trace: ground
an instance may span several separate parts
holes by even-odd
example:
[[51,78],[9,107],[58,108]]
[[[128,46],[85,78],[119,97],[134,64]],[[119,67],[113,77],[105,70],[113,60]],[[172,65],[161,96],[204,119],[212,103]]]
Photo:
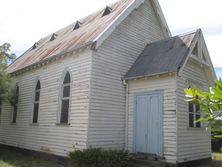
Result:
[[[18,152],[0,148],[0,167],[62,167],[64,166],[51,161],[47,161],[40,158],[36,158],[32,156],[27,156],[22,154]],[[213,161],[209,164],[198,166],[195,167],[222,167],[222,154],[217,153],[213,153],[212,156]]]
[[197,166],[195,167],[222,167],[222,161],[214,161],[210,163],[205,165]]
[[213,161],[211,163],[198,166],[195,167],[222,167],[222,154],[220,153],[212,153],[212,159]]
[[44,160],[40,158],[36,158],[32,156],[26,156],[16,151],[10,151],[5,149],[1,149],[0,147],[0,167],[62,167],[62,166],[53,162]]

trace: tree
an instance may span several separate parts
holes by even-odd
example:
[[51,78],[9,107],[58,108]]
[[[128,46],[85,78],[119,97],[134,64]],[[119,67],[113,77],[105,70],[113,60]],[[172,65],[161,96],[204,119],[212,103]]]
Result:
[[11,53],[10,50],[11,45],[9,43],[5,43],[1,45],[0,46],[0,104],[3,101],[8,100],[12,93],[11,92],[11,84],[10,84],[12,80],[11,76],[8,74],[6,70],[9,63],[10,64],[16,58],[15,54]]
[[[187,99],[186,100],[195,104],[199,104],[200,106],[200,110],[203,114],[203,116],[199,119],[194,122],[199,122],[203,121],[207,122],[209,127],[210,127],[213,132],[217,132],[221,133],[222,131],[222,81],[220,80],[216,80],[214,86],[210,87],[207,91],[203,91],[194,86],[191,87],[184,90],[186,94]],[[218,135],[217,137],[222,137],[222,135]]]

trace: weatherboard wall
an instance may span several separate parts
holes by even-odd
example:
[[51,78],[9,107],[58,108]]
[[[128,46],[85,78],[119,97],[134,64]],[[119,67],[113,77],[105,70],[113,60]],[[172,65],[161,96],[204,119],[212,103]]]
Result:
[[204,70],[204,66],[200,67],[202,66],[194,60],[195,59],[190,58],[183,71],[181,76],[177,78],[177,134],[177,151],[178,157],[176,161],[181,162],[200,159],[209,158],[211,157],[211,136],[209,132],[208,131],[207,132],[205,127],[199,128],[189,128],[189,125],[188,104],[185,100],[185,96],[184,89],[185,88],[189,86],[189,82],[197,86],[201,89],[203,90],[207,90],[209,85],[207,79],[206,73]]
[[114,31],[104,42],[98,49],[99,50],[93,52],[92,63],[92,75],[91,86],[90,103],[89,122],[88,147],[118,148],[123,149],[125,146],[125,117],[126,89],[123,83],[122,79],[145,47],[147,43],[153,42],[164,38],[164,35],[150,0],[145,0],[145,3],[133,11]]
[[[91,66],[91,51],[85,50],[44,66],[35,70],[30,71],[17,76],[16,81],[19,86],[19,99],[18,108],[17,123],[13,124],[11,122],[12,107],[8,104],[4,104],[1,116],[0,125],[0,144],[2,144],[24,148],[32,150],[41,151],[58,155],[66,156],[68,152],[74,150],[73,146],[80,149],[86,148],[87,139],[88,123],[89,97]],[[71,74],[71,92],[70,125],[57,125],[57,115],[59,108],[60,110],[59,103],[60,85],[62,81],[62,76],[66,68],[68,68]],[[33,102],[33,96],[37,77],[39,77],[41,82],[40,102],[39,119],[38,124],[31,124],[32,120]]]

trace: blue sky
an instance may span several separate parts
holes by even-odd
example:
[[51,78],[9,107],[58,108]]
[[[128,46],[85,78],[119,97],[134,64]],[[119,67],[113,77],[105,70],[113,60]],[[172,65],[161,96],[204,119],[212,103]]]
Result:
[[[0,11],[0,44],[7,42],[11,43],[12,47],[12,51],[19,55],[41,38],[56,31],[57,30],[99,9],[104,7],[108,4],[117,0],[98,0],[94,1],[90,0],[83,0],[79,1],[75,0],[34,0],[6,0],[1,2],[1,6],[5,6]],[[202,0],[159,0],[161,6],[170,29],[173,35],[176,35],[201,28],[203,32],[214,67],[222,68],[222,58],[221,60],[222,52],[222,12],[221,8],[222,4],[221,0],[204,1]]]
[[222,78],[222,68],[215,68],[215,72],[216,72],[218,79],[219,77]]

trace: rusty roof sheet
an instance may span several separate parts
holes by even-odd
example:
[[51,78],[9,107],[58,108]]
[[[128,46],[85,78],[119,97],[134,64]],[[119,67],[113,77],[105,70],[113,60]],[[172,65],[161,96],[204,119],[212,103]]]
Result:
[[32,65],[41,61],[43,61],[54,56],[62,53],[66,51],[81,47],[93,42],[93,40],[97,37],[111,24],[114,19],[120,15],[120,13],[124,11],[133,0],[121,0],[108,6],[112,8],[112,12],[108,15],[102,16],[105,8],[98,11],[90,15],[79,20],[81,24],[80,28],[74,30],[75,22],[62,29],[61,29],[54,33],[57,35],[54,40],[50,41],[53,33],[39,40],[35,46],[35,49],[32,47],[29,49],[21,56],[12,63],[8,68],[8,72],[11,73]]
[[124,78],[127,79],[153,75],[167,73],[172,72],[176,72],[182,65],[187,56],[190,49],[191,44],[199,30],[197,30],[197,31],[178,36],[173,37],[163,40],[152,43],[147,45],[143,51],[134,64],[125,76]]

